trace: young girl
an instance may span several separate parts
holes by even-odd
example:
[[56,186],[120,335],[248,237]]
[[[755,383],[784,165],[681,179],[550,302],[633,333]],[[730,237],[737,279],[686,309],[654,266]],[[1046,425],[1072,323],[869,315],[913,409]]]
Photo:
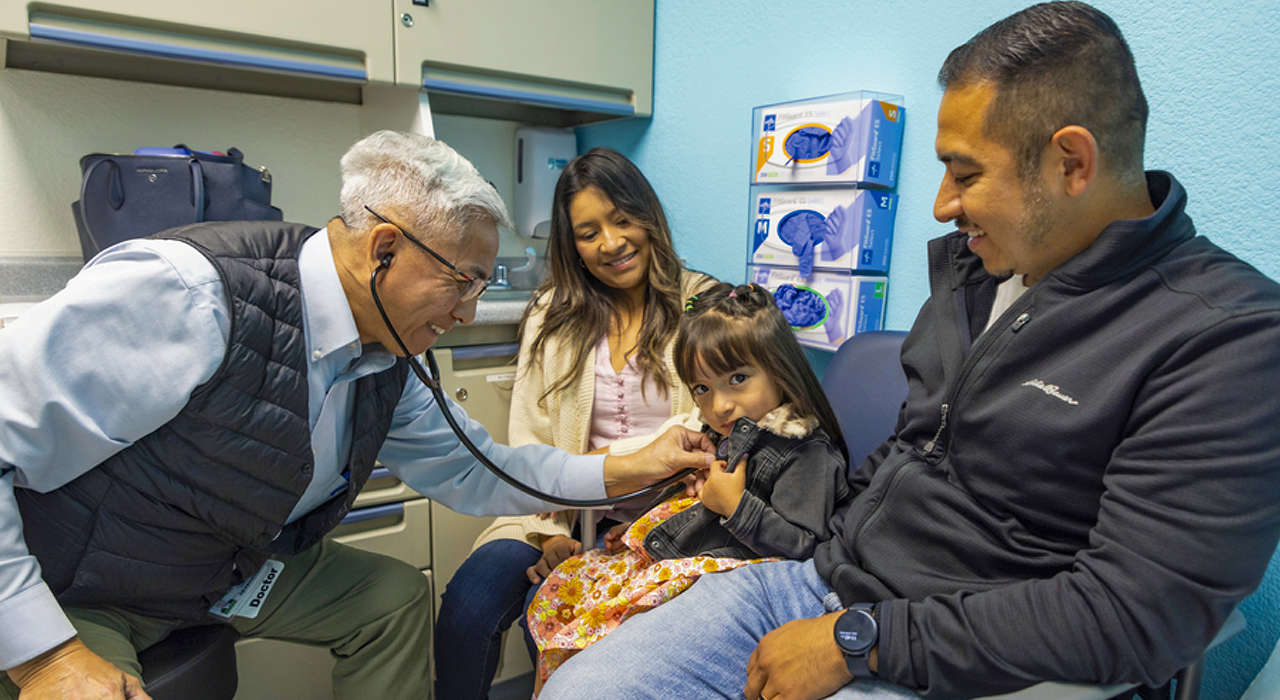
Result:
[[531,631],[539,649],[538,688],[565,659],[602,637],[627,618],[663,603],[687,588],[703,573],[726,570],[766,558],[810,558],[817,543],[829,537],[828,522],[834,509],[851,496],[846,480],[846,455],[837,420],[788,323],[767,290],[759,286],[719,283],[688,301],[675,344],[675,363],[680,378],[692,391],[706,433],[717,446],[718,460],[711,468],[698,498],[677,497],[662,503],[633,522],[610,533],[608,550],[593,550],[560,563],[541,588],[528,612]]

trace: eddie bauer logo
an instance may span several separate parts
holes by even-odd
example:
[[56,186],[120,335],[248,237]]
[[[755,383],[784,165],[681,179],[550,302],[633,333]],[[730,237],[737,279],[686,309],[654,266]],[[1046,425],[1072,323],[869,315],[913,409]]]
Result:
[[1029,386],[1040,390],[1048,395],[1061,400],[1071,405],[1078,405],[1078,401],[1071,397],[1060,392],[1058,385],[1048,384],[1038,379],[1033,379],[1022,384],[1021,386]]

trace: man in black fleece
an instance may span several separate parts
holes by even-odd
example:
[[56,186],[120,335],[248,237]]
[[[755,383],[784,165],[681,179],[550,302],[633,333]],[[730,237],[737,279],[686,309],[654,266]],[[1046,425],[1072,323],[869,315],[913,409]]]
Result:
[[557,671],[540,699],[590,696],[640,698],[732,697],[744,688],[747,700],[985,695],[1012,691],[1044,680],[1159,685],[1201,654],[1234,607],[1259,585],[1280,534],[1280,285],[1197,234],[1184,210],[1188,195],[1170,173],[1142,171],[1147,107],[1129,48],[1111,18],[1081,2],[1056,2],[1033,6],[986,29],[949,56],[938,77],[943,89],[935,148],[946,170],[935,204],[935,217],[959,230],[929,243],[930,294],[902,348],[909,391],[894,434],[849,476],[857,497],[832,520],[835,537],[819,546],[812,561],[759,564],[705,577],[680,598],[631,621]]

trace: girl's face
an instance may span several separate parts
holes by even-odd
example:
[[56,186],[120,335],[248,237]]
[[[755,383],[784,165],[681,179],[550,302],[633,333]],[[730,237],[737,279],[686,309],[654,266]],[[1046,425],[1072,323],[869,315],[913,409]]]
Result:
[[576,249],[588,272],[607,286],[624,291],[641,290],[647,286],[651,254],[649,235],[643,227],[631,220],[597,187],[589,187],[574,195],[569,204],[569,213]]
[[753,365],[744,365],[721,375],[712,374],[700,360],[693,384],[690,388],[707,424],[721,436],[729,436],[735,422],[743,416],[757,422],[784,402],[771,377],[761,369]]

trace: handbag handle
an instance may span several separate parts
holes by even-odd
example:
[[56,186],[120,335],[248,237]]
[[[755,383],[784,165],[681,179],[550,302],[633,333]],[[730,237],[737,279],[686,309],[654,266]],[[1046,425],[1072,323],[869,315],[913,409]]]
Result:
[[[123,179],[120,172],[121,166],[113,159],[108,158],[95,162],[83,173],[79,201],[83,202],[88,201],[87,186],[91,182],[93,173],[104,164],[108,164],[111,169],[108,175],[109,185],[109,202],[113,210],[119,210],[124,204],[126,197],[123,185]],[[191,202],[195,211],[195,222],[204,221],[204,191],[203,172],[199,162],[193,155],[187,155],[188,168],[193,171],[192,183]],[[99,236],[95,234],[90,216],[82,216],[82,222],[89,239],[99,251],[104,247]]]

